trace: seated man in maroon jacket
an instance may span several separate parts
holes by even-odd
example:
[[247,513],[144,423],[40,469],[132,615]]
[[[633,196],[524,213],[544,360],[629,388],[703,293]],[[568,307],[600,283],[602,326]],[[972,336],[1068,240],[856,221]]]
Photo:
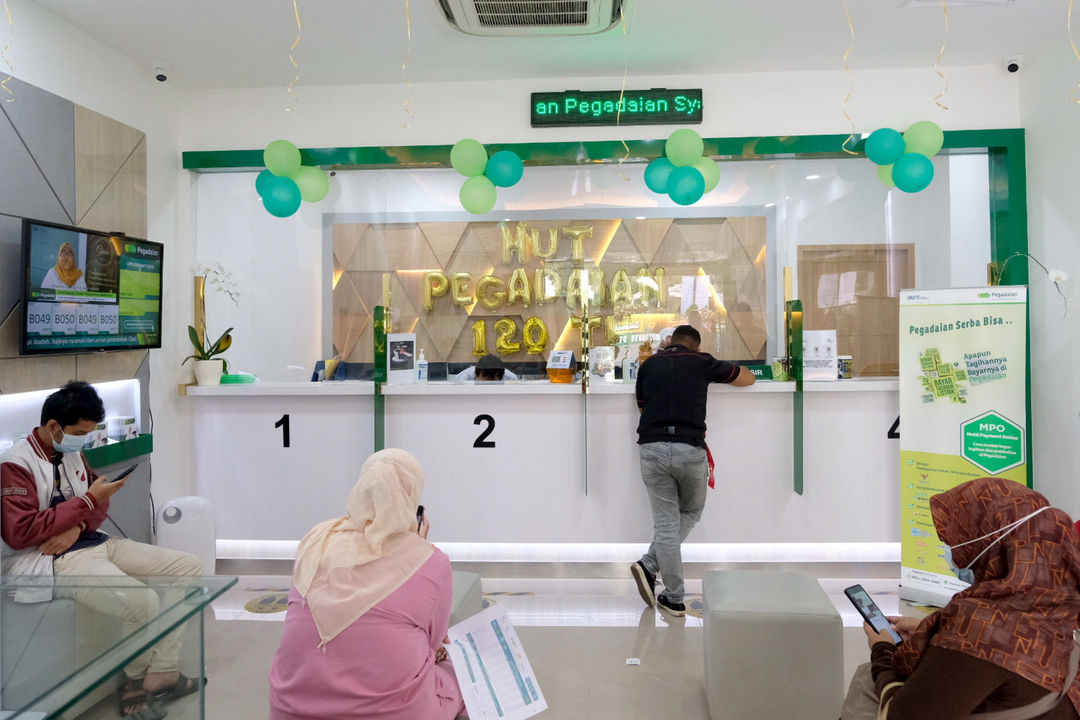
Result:
[[[104,404],[91,385],[73,381],[48,397],[43,405],[39,427],[0,456],[0,559],[4,576],[73,576],[64,593],[95,610],[122,618],[125,637],[139,628],[157,613],[160,601],[156,593],[133,576],[192,577],[203,573],[197,556],[129,540],[110,537],[99,529],[108,515],[110,498],[122,489],[127,479],[111,483],[92,471],[81,452],[87,436],[105,416]],[[184,677],[178,671],[183,629],[177,629],[125,668],[127,680],[119,695],[120,716],[137,720],[155,720],[165,715],[157,704],[196,691],[203,681]],[[164,595],[166,605],[178,603],[183,591],[179,588]],[[110,576],[108,587],[87,578]]]

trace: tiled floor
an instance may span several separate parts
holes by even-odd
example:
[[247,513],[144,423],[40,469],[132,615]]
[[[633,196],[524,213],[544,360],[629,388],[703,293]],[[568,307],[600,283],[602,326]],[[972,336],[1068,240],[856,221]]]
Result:
[[[504,578],[484,576],[485,602],[505,605],[525,645],[550,709],[541,716],[550,719],[630,720],[663,716],[691,720],[707,718],[703,673],[703,645],[700,615],[701,579],[687,581],[689,617],[677,622],[658,612],[644,607],[630,578]],[[207,717],[235,720],[264,720],[268,715],[267,672],[281,633],[283,612],[252,612],[277,609],[288,588],[288,576],[241,576],[237,585],[214,604],[216,619],[208,623],[206,649],[210,681],[207,687]],[[846,679],[868,656],[861,620],[841,592],[844,587],[860,581],[887,614],[916,614],[914,609],[900,607],[896,578],[829,576],[818,580],[844,617]],[[627,665],[627,658],[640,658],[641,665]]]

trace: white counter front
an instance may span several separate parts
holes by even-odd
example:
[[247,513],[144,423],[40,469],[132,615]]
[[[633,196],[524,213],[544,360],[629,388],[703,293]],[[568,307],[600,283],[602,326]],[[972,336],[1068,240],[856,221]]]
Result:
[[[431,539],[465,548],[471,544],[600,543],[640,543],[650,539],[651,517],[639,472],[635,430],[638,417],[631,384],[594,384],[586,397],[579,386],[530,382],[489,385],[442,383],[385,386],[385,445],[410,450],[421,460],[427,475],[424,502],[432,524]],[[894,379],[807,384],[804,396],[804,495],[794,494],[794,384],[762,382],[745,389],[714,385],[710,390],[707,439],[717,464],[717,489],[710,493],[702,520],[687,540],[693,543],[895,543],[899,538],[898,443],[886,436],[899,411]],[[218,538],[227,541],[296,541],[315,523],[340,514],[362,463],[374,448],[374,398],[358,384],[298,383],[291,387],[238,386],[194,393],[198,491],[215,504]],[[289,415],[290,447],[284,447],[282,417]]]
[[361,464],[374,450],[374,392],[372,383],[352,385],[341,383],[260,383],[252,385],[229,385],[206,388],[189,387],[195,443],[195,492],[213,503],[217,537],[251,540],[297,540],[317,522],[345,513],[345,497],[356,481]]

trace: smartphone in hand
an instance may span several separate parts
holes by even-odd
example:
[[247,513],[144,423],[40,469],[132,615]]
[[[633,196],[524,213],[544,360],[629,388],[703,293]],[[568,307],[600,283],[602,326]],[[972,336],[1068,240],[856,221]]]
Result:
[[887,631],[896,644],[902,644],[902,638],[892,627],[888,620],[861,585],[856,584],[845,589],[844,593],[867,623],[874,629],[879,632]]
[[120,474],[115,477],[109,477],[106,484],[109,484],[120,481],[129,475],[137,468],[140,463],[135,463],[122,471]]

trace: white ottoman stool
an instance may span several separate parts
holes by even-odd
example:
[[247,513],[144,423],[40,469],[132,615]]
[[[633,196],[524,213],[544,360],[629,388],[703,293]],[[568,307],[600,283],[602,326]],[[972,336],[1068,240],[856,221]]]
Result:
[[789,720],[837,720],[843,701],[843,625],[838,612],[814,577],[796,573],[732,570],[706,573],[703,580],[704,606],[704,677],[711,720],[759,720],[770,718]]

